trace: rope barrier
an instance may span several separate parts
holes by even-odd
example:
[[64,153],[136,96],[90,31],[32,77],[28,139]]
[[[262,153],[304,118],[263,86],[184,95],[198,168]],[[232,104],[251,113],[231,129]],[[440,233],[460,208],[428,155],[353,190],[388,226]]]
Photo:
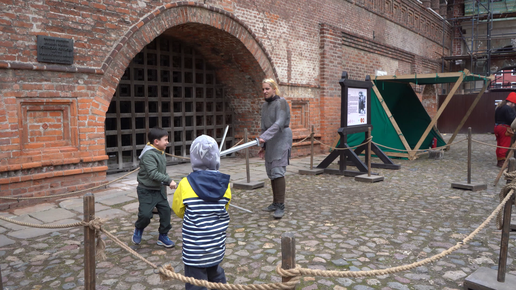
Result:
[[355,149],[363,145],[367,145],[370,142],[372,142],[372,136],[370,136],[365,142],[355,146],[353,146],[346,148],[333,147],[333,146],[326,144],[318,140],[313,140],[316,142],[324,146],[328,147],[332,150],[348,150]]
[[455,251],[470,241],[499,213],[505,204],[511,197],[515,190],[516,186],[512,184],[510,191],[500,204],[495,209],[486,220],[469,235],[460,242],[459,242],[454,246],[436,255],[408,265],[404,265],[381,270],[359,271],[349,271],[345,272],[341,271],[316,270],[297,267],[289,270],[281,269],[281,274],[288,274],[291,276],[304,275],[311,276],[334,277],[339,277],[343,278],[348,277],[355,277],[375,276],[395,273],[412,269],[435,261]]
[[[102,228],[102,224],[106,221],[96,218],[88,223],[83,221],[71,224],[61,225],[41,225],[21,222],[0,216],[0,219],[20,225],[42,228],[60,228],[82,226],[87,226],[96,231],[97,245],[96,254],[99,259],[105,259],[104,248],[105,250],[105,244],[100,235],[100,231],[105,234],[119,246],[143,261],[158,271],[163,281],[173,279],[182,281],[182,282],[213,289],[245,290],[250,289],[256,290],[283,289],[291,289],[299,282],[300,276],[305,275],[309,276],[330,277],[355,277],[375,276],[395,273],[412,269],[435,261],[442,258],[460,248],[474,238],[501,210],[512,196],[516,187],[516,183],[510,183],[505,186],[502,191],[505,196],[498,206],[495,209],[484,221],[484,222],[465,238],[454,246],[436,255],[416,262],[408,265],[404,265],[379,270],[359,271],[318,270],[302,268],[298,265],[293,269],[282,269],[279,264],[276,269],[280,276],[293,278],[289,282],[245,285],[241,284],[232,284],[214,283],[203,280],[199,280],[176,273],[170,265],[162,265],[158,266],[147,260],[116,237]],[[505,175],[508,177],[516,177],[516,171]]]
[[515,149],[510,147],[506,147],[495,145],[494,145],[480,141],[472,139],[472,141],[486,146],[498,148],[507,149],[512,149],[510,150]]
[[[9,200],[15,200],[19,201],[21,200],[44,199],[53,198],[72,195],[78,194],[84,192],[91,191],[100,188],[105,187],[126,177],[139,170],[140,168],[141,167],[137,167],[137,168],[120,177],[117,178],[104,184],[96,186],[86,189],[82,190],[74,191],[67,193],[60,194],[48,196],[32,197],[0,197],[0,199]],[[191,158],[173,155],[165,152],[166,155],[172,156],[176,158],[180,158],[189,160]],[[231,147],[232,148],[240,144],[243,140],[243,139]]]
[[[31,197],[0,197],[0,199],[9,200],[14,200],[18,201],[22,200],[43,199],[53,198],[72,195],[78,194],[84,192],[91,191],[103,187],[105,187],[124,178],[129,175],[139,170],[139,167],[122,176],[104,184],[92,187],[87,189],[75,191],[67,193],[49,196]],[[366,141],[358,145],[345,148],[334,147],[330,145],[324,143],[318,140],[313,141],[327,147],[328,147],[332,150],[348,150],[355,149],[363,145],[367,145],[370,141],[371,142],[380,147],[396,151],[403,152],[413,152],[415,151],[410,151],[391,147],[372,141],[372,135]],[[463,142],[467,140],[467,138],[442,146],[438,147],[432,149],[436,150],[448,147]],[[474,142],[488,146],[506,149],[512,149],[514,148],[492,145],[487,143],[472,139]],[[166,155],[181,159],[190,160],[190,157],[184,157],[171,154],[165,152]],[[298,144],[303,142],[312,136],[309,135],[302,140],[292,144]],[[242,139],[231,147],[232,148],[240,144],[244,140]],[[425,152],[429,149],[419,149],[415,152]]]
[[[389,149],[402,152],[414,152],[414,150],[410,151],[404,149],[400,149],[391,147],[372,141],[372,137],[371,135],[371,140],[368,139],[367,141],[358,145],[346,148],[340,148],[331,146],[320,141],[316,140],[314,141],[324,146],[328,147],[332,150],[347,150],[354,149],[363,145],[365,145],[369,143],[369,141],[378,146]],[[435,150],[442,149],[462,142],[467,141],[467,138],[460,140],[446,145],[434,148],[431,149]],[[428,149],[418,149],[417,152],[423,152],[428,151]]]
[[43,224],[37,224],[22,222],[8,218],[0,216],[0,220],[23,226],[38,228],[56,229],[59,228],[68,228],[72,227],[83,226],[84,222],[83,221],[69,224],[47,225]]
[[[455,145],[462,142],[467,141],[467,138],[460,140],[446,145],[437,147],[435,148],[430,148],[433,150],[437,150],[445,148],[450,146]],[[390,147],[374,142],[372,142],[376,145],[385,148],[397,151],[405,152],[409,152],[409,151],[403,149],[399,149]],[[424,152],[429,150],[427,149],[419,149],[414,151],[418,152]],[[410,152],[415,152],[413,151],[415,150],[411,151]]]
[[299,144],[303,142],[309,138],[311,138],[311,135],[309,135],[300,141],[293,143],[293,145]]
[[105,187],[115,182],[120,180],[133,173],[139,170],[140,166],[132,171],[120,177],[101,185],[86,189],[82,190],[75,191],[67,193],[60,194],[48,196],[32,197],[0,197],[0,199],[11,200],[16,200],[18,201],[23,200],[42,199],[59,197],[63,196],[74,195],[80,193],[94,190],[103,187]]

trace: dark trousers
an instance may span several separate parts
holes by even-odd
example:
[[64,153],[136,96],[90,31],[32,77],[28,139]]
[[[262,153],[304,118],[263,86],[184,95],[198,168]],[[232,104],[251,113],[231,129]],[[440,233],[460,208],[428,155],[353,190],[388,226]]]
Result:
[[152,211],[156,206],[160,219],[160,225],[158,230],[160,234],[168,234],[171,228],[171,209],[169,204],[167,198],[162,195],[160,190],[153,190],[137,187],[137,191],[139,203],[138,214],[138,218],[134,226],[139,229],[143,229],[148,226],[153,215]]
[[[184,266],[185,276],[194,278],[200,280],[206,280],[210,282],[221,283],[226,283],[226,279],[224,269],[218,265],[206,268],[201,268],[185,265]],[[206,287],[197,286],[187,283],[186,282],[185,287],[186,290],[206,290]]]

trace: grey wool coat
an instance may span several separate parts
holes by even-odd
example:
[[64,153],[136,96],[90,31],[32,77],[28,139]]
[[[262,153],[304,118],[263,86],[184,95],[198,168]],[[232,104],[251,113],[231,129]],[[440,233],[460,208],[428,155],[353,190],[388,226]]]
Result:
[[261,133],[260,137],[265,141],[265,161],[271,163],[271,167],[288,166],[292,144],[292,131],[289,126],[290,124],[290,108],[286,100],[282,97],[274,96],[275,100],[271,102],[266,102],[262,105],[261,116]]

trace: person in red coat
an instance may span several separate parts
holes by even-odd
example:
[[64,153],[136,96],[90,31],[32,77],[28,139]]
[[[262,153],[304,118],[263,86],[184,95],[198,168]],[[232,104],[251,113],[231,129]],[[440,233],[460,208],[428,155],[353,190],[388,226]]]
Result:
[[[506,99],[498,104],[495,111],[495,124],[494,131],[497,142],[497,146],[506,147],[511,147],[511,138],[514,133],[510,127],[512,123],[516,118],[516,113],[515,109],[516,105],[516,92],[511,92]],[[502,148],[497,148],[496,151],[497,161],[498,159],[497,166],[502,167],[505,161],[508,149]]]

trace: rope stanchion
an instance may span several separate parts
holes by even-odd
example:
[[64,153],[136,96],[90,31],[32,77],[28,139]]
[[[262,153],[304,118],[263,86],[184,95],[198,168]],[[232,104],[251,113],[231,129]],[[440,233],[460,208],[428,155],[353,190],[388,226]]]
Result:
[[468,144],[467,165],[467,183],[461,182],[455,182],[451,184],[452,189],[453,188],[462,189],[474,191],[484,190],[488,188],[486,183],[473,182],[472,184],[471,179],[471,170],[472,148],[471,150],[472,145],[471,138],[472,134],[472,130],[470,126],[468,129]]
[[[76,226],[90,227],[97,232],[102,232],[119,246],[155,269],[166,279],[170,278],[195,285],[215,289],[233,289],[244,290],[251,289],[255,290],[284,289],[292,289],[298,283],[300,275],[326,277],[339,277],[341,278],[375,276],[395,273],[416,268],[435,261],[444,257],[460,248],[472,240],[500,211],[513,196],[516,187],[516,183],[511,183],[505,186],[507,193],[502,201],[480,226],[460,242],[446,250],[438,254],[411,264],[378,270],[360,271],[318,270],[303,268],[297,265],[292,269],[285,269],[277,268],[278,273],[283,277],[291,277],[290,281],[280,283],[258,284],[243,285],[241,284],[232,284],[214,283],[203,280],[198,280],[173,272],[172,266],[159,266],[147,260],[113,235],[101,227],[103,222],[100,218],[96,218],[88,222],[84,221],[77,223],[66,225],[52,225],[57,228]],[[30,225],[36,227],[49,227],[51,226],[36,225],[14,221],[14,223],[22,225]],[[6,218],[0,216],[0,219],[12,222],[13,220]],[[100,234],[96,233],[97,239],[102,240]]]
[[[509,242],[509,238],[511,230],[511,220],[512,208],[513,204],[516,205],[516,199],[512,195],[505,205],[503,211],[498,212],[497,226],[501,231],[501,237],[499,257],[498,261],[498,265],[497,282],[505,282]],[[505,186],[500,193],[500,198],[504,195],[508,195],[516,189],[516,181],[511,178],[510,183]],[[514,177],[516,170],[516,158],[510,158],[506,178],[510,177],[508,176]]]
[[[84,274],[85,290],[94,290],[96,282],[96,276],[95,272],[96,268],[96,264],[95,260],[96,256],[96,251],[102,261],[106,257],[104,252],[105,246],[100,236],[100,232],[95,230],[92,226],[84,226]],[[83,196],[83,202],[84,224],[88,223],[95,219],[95,199],[94,194],[88,193]],[[95,250],[95,237],[99,242],[102,241],[102,245],[96,244],[100,247],[103,247],[98,251]]]

